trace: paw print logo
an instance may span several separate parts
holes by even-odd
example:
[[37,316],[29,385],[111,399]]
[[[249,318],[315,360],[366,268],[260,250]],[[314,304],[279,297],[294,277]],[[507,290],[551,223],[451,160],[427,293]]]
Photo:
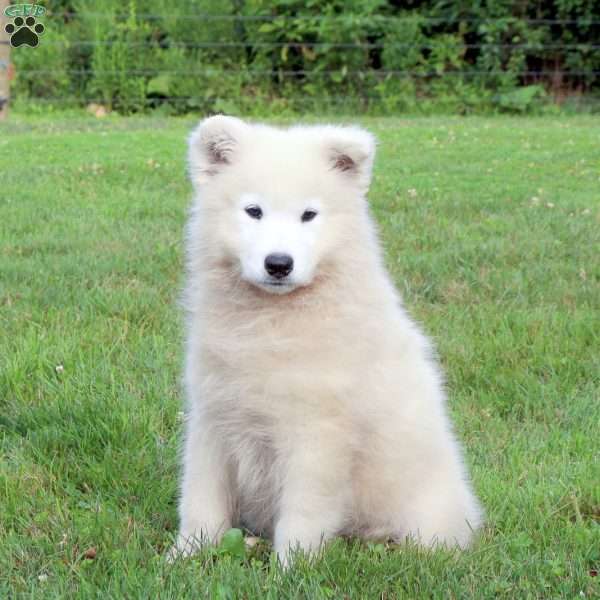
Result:
[[8,23],[5,27],[6,33],[10,35],[10,42],[13,47],[18,47],[24,45],[28,45],[35,48],[39,42],[39,36],[43,34],[45,30],[44,24],[36,23],[36,19],[30,15],[25,19],[19,16],[14,19],[12,23]]

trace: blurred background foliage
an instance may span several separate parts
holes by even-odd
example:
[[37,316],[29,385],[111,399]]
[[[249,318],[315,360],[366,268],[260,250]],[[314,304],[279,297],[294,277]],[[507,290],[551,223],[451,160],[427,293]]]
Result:
[[164,0],[96,0],[60,0],[48,4],[49,12],[43,19],[47,29],[38,48],[21,47],[11,52],[16,71],[12,94],[19,100],[33,99],[61,105],[86,105],[93,102],[123,113],[157,110],[169,113],[204,112],[253,112],[334,110],[378,113],[401,112],[452,112],[557,110],[560,105],[595,110],[600,102],[600,2],[596,0],[513,1],[501,0],[406,0],[186,0],[175,3]]

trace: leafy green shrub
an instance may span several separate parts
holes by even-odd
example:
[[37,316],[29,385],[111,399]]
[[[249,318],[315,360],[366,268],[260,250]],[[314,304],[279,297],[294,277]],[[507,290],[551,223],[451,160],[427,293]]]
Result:
[[[58,0],[48,21],[47,34],[37,49],[17,49],[13,52],[19,73],[15,86],[15,96],[75,98],[79,102],[99,101],[123,113],[159,108],[170,112],[211,111],[362,110],[377,112],[444,109],[462,113],[476,110],[531,111],[547,104],[552,98],[567,99],[573,94],[600,94],[600,50],[600,4],[594,0],[558,0],[554,3],[516,3],[506,0],[466,3],[455,0],[406,1],[390,0],[190,0],[174,3],[164,0],[128,1],[98,0],[92,8],[87,0]],[[28,72],[45,69],[53,72],[44,77],[28,76]]]
[[531,85],[514,89],[508,92],[497,94],[496,100],[499,107],[508,111],[519,112],[525,112],[531,109],[533,104],[545,99],[546,93],[543,87],[539,85]]
[[69,98],[73,93],[69,76],[68,47],[68,40],[62,32],[46,28],[43,37],[43,41],[35,48],[24,46],[14,49],[11,55],[11,59],[14,64],[16,77],[13,82],[13,93],[18,96],[43,98],[64,97]]

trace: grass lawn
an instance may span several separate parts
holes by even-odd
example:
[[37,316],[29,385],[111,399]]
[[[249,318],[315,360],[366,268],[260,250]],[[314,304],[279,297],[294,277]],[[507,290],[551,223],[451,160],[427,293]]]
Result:
[[475,487],[487,511],[487,524],[474,547],[463,554],[336,540],[317,564],[302,563],[282,574],[264,542],[239,557],[236,545],[169,565],[164,557],[177,529],[176,501],[182,418],[181,389],[182,325],[177,302],[182,280],[182,229],[191,191],[184,172],[185,138],[194,120],[150,118],[29,117],[14,112],[0,132],[0,598],[427,598],[591,598],[600,596],[600,425],[600,123],[597,117],[372,119],[363,121],[381,140],[370,204],[381,227],[389,267],[411,312],[435,339],[448,376],[450,407],[472,471]]

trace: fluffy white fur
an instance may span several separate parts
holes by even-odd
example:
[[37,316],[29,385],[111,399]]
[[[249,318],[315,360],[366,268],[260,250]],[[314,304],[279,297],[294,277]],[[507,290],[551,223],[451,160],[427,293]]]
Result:
[[[238,524],[271,538],[282,561],[286,563],[290,547],[316,551],[323,541],[342,534],[402,541],[409,536],[425,545],[445,544],[466,547],[481,521],[481,511],[470,487],[460,450],[446,412],[442,380],[428,341],[407,315],[386,271],[365,197],[370,180],[376,142],[368,132],[354,127],[316,126],[279,129],[218,115],[202,121],[190,138],[189,167],[196,194],[188,230],[188,283],[185,301],[189,317],[185,382],[189,401],[177,551],[191,550],[198,541],[216,542],[227,529]],[[281,287],[270,286],[263,261],[271,252],[286,253],[294,258],[294,268]],[[261,206],[263,218],[254,220],[244,210],[248,205]],[[318,212],[314,220],[302,223],[301,216],[308,209]]]

